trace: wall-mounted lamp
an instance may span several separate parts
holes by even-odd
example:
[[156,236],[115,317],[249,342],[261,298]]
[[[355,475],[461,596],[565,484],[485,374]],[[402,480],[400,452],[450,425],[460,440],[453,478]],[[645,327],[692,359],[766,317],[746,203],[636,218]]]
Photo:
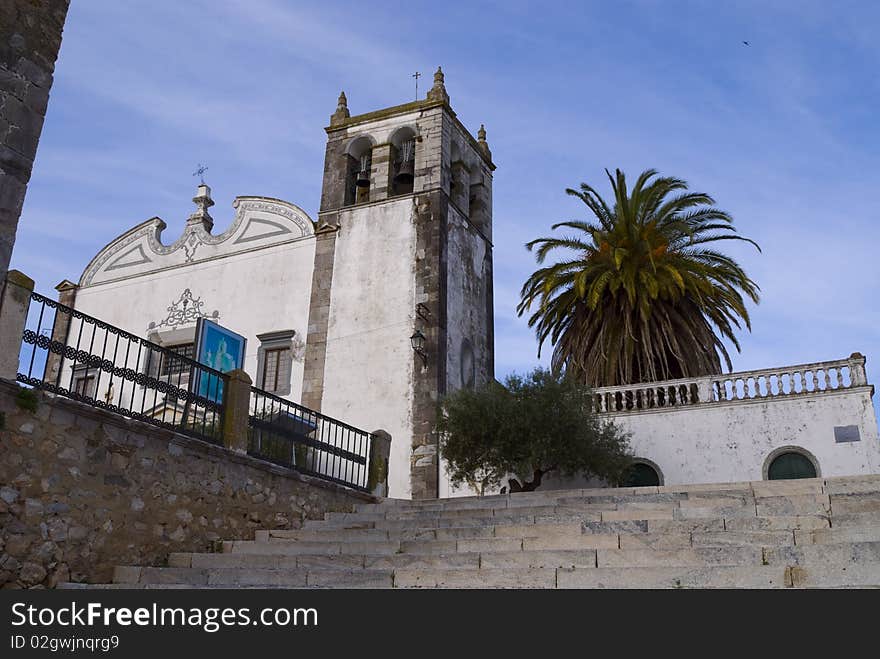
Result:
[[425,337],[420,330],[416,329],[410,338],[412,347],[415,353],[419,355],[422,359],[424,366],[427,366],[427,355],[424,349],[425,341]]

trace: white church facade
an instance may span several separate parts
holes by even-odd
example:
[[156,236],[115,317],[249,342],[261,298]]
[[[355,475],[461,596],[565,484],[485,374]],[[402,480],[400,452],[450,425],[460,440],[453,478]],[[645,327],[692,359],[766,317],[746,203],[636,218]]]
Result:
[[[92,259],[77,282],[65,281],[58,286],[61,304],[191,357],[198,317],[209,318],[247,338],[244,367],[257,387],[367,431],[384,430],[392,436],[389,476],[389,496],[424,498],[448,494],[448,485],[441,478],[437,440],[433,428],[437,400],[446,391],[463,386],[481,386],[493,378],[492,223],[492,160],[482,127],[475,139],[450,108],[441,70],[424,100],[352,117],[343,94],[328,126],[323,188],[318,218],[312,218],[294,203],[263,197],[236,197],[231,227],[214,234],[209,186],[200,185],[194,201],[197,207],[177,241],[163,245],[164,221],[154,217],[114,239]],[[76,391],[100,400],[107,385],[86,370],[61,377]],[[138,367],[162,379],[174,364],[142,358]],[[53,380],[58,364],[48,364],[46,377]],[[418,352],[413,349],[413,337],[419,337]]]
[[[244,368],[258,388],[368,431],[381,429],[392,435],[388,496],[399,498],[427,498],[469,493],[453,492],[442,468],[434,426],[437,401],[450,390],[484,385],[493,379],[492,177],[495,168],[482,126],[475,138],[454,115],[439,68],[426,99],[352,117],[343,94],[327,128],[327,143],[320,208],[316,219],[288,201],[256,196],[236,197],[232,225],[215,234],[209,186],[201,185],[182,236],[166,246],[162,241],[165,222],[154,217],[114,239],[93,258],[77,282],[61,282],[59,302],[183,354],[191,355],[197,318],[209,318],[247,338]],[[771,477],[779,456],[800,455],[822,476],[880,473],[880,440],[862,356],[856,354],[846,360],[745,374],[597,390],[598,409],[628,429],[640,464],[661,484],[755,480]],[[107,394],[86,373],[70,375],[77,391],[99,399]],[[161,375],[166,363],[144,364]]]

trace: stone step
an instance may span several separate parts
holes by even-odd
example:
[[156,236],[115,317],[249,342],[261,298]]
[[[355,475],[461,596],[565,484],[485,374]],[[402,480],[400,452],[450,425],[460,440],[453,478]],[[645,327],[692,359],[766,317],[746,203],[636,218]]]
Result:
[[831,495],[840,494],[873,493],[880,498],[880,477],[877,475],[859,476],[828,478],[825,482],[825,493]]
[[860,476],[823,479],[801,479],[785,481],[764,481],[737,483],[674,485],[660,487],[543,491],[481,497],[466,497],[437,500],[416,501],[387,499],[377,504],[359,504],[357,510],[441,510],[495,508],[542,505],[553,505],[557,502],[583,500],[593,503],[636,501],[671,501],[701,498],[737,498],[749,500],[754,498],[799,495],[865,492],[874,492],[880,494],[880,476]]
[[354,541],[338,542],[315,542],[277,539],[270,542],[248,541],[240,541],[224,542],[224,553],[243,554],[286,555],[312,554],[321,555],[354,554],[392,554],[400,551],[402,542],[398,541],[392,541],[358,542]]
[[792,585],[797,588],[880,588],[880,563],[872,564],[795,566],[787,568]]
[[833,514],[874,513],[880,513],[880,493],[876,492],[859,492],[857,493],[843,493],[830,495],[830,506]]
[[[470,525],[466,520],[480,520],[479,524],[487,524],[494,520],[521,520],[525,517],[534,517],[542,520],[578,516],[586,521],[681,520],[716,518],[784,517],[805,516],[830,516],[832,512],[831,498],[826,494],[802,494],[760,497],[752,499],[738,495],[720,497],[714,492],[713,496],[664,502],[622,502],[590,503],[591,499],[565,499],[554,505],[526,505],[507,508],[483,508],[420,510],[402,510],[388,509],[381,512],[329,513],[326,520],[338,524],[342,522],[372,524],[372,528],[389,527],[388,522],[397,523],[397,528],[405,528],[409,523],[421,526]],[[834,508],[834,513],[880,513],[880,498],[869,498],[869,494],[838,496],[839,506]]]
[[677,566],[673,567],[628,567],[584,569],[557,569],[557,588],[624,589],[685,589],[696,588],[705,589],[728,588],[769,589],[785,588],[791,586],[791,578],[786,568],[782,566]]
[[[523,529],[523,535],[540,535],[538,527],[552,531],[557,527],[571,525],[572,531],[579,524],[585,533],[614,534],[621,533],[717,531],[732,530],[783,530],[825,528],[829,526],[828,518],[819,516],[804,516],[761,518],[703,518],[691,520],[626,520],[602,522],[576,515],[525,517],[501,522],[493,518],[483,519],[481,525],[431,527],[420,524],[415,527],[409,522],[392,521],[374,522],[383,528],[343,529],[333,525],[328,526],[314,525],[301,530],[275,530],[257,533],[262,537],[294,538],[304,540],[328,539],[331,535],[336,539],[374,537],[378,539],[442,539],[508,536],[512,533],[509,528],[518,527]],[[526,527],[532,525],[537,528],[530,530]],[[471,520],[459,520],[461,524]]]
[[859,564],[880,563],[880,540],[805,545],[793,547],[776,547],[763,549],[763,559],[765,563],[770,564],[801,565],[814,566],[844,566],[852,564]]
[[277,539],[289,539],[303,541],[330,541],[334,542],[349,541],[425,540],[478,539],[496,537],[541,537],[557,535],[578,535],[582,533],[582,524],[579,520],[574,522],[565,522],[550,524],[514,524],[493,526],[471,527],[426,528],[376,529],[334,529],[280,530],[258,531],[255,539],[262,542]]
[[733,531],[711,532],[696,532],[692,534],[691,541],[694,546],[713,546],[726,545],[749,546],[783,546],[795,544],[794,532],[790,530],[780,530],[774,531],[769,530],[765,531]]
[[395,588],[640,588],[787,588],[792,584],[789,568],[778,566],[682,566],[678,567],[615,568],[497,569],[463,570],[394,570]]
[[114,577],[114,583],[119,584],[159,585],[201,587],[221,586],[300,587],[389,588],[393,586],[393,571],[376,569],[319,569],[297,570],[272,568],[240,567],[222,568],[117,568]]
[[596,550],[558,550],[554,551],[510,551],[450,553],[446,554],[406,553],[383,555],[304,555],[284,556],[253,554],[196,554],[177,553],[169,557],[169,567],[216,569],[220,568],[309,570],[324,569],[338,570],[416,568],[422,569],[505,568],[596,567]]
[[762,547],[746,546],[717,546],[715,547],[689,547],[676,549],[601,549],[597,551],[597,567],[602,568],[635,567],[676,567],[722,565],[726,566],[749,565],[758,566],[762,565],[763,556]]
[[[311,534],[304,540],[299,538],[296,531],[272,531],[268,541],[238,541],[224,544],[226,552],[280,556],[315,555],[386,555],[400,553],[435,554],[496,552],[501,551],[527,551],[601,549],[639,549],[670,550],[697,547],[778,547],[809,544],[862,541],[880,541],[880,527],[858,528],[810,528],[828,522],[821,517],[773,518],[773,523],[745,525],[737,524],[736,528],[723,530],[720,520],[709,525],[696,523],[666,522],[669,526],[659,531],[646,531],[648,524],[620,526],[617,522],[612,528],[606,523],[591,524],[519,525],[488,527],[477,531],[472,528],[427,530],[411,534],[400,532],[387,539],[383,536],[361,540],[357,535],[338,539],[331,530],[323,534],[325,541],[313,541]],[[799,524],[806,528],[791,529]]]
[[798,515],[794,516],[775,516],[743,518],[724,518],[724,531],[769,531],[792,530],[812,530],[830,527],[830,517],[826,515]]
[[866,527],[875,526],[880,526],[880,511],[871,511],[869,512],[838,514],[832,514],[833,526],[837,528],[853,527],[862,526]]
[[551,589],[556,587],[556,568],[509,568],[497,569],[489,568],[474,570],[410,569],[399,569],[394,571],[394,583],[396,588],[456,588],[460,589],[483,588],[532,588]]
[[851,526],[812,530],[799,530],[794,532],[796,545],[803,546],[818,544],[823,544],[857,542],[869,542],[880,541],[880,524],[869,526]]
[[763,481],[740,483],[679,485],[643,488],[629,488],[545,491],[481,497],[466,497],[441,500],[412,501],[387,499],[378,504],[360,504],[356,509],[364,511],[390,510],[405,511],[432,511],[464,509],[527,507],[538,505],[556,505],[563,502],[583,501],[587,503],[598,503],[638,501],[685,501],[703,498],[737,499],[754,502],[755,498],[808,495],[873,493],[875,498],[880,499],[880,475],[868,476],[846,477],[822,479],[801,479],[785,481]]

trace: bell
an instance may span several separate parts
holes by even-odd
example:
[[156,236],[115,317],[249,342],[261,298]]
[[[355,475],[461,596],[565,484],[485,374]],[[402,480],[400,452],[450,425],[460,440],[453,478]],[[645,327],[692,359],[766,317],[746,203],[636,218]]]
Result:
[[413,182],[414,178],[414,165],[413,160],[406,160],[401,163],[398,171],[393,181],[398,184],[409,184]]
[[357,174],[356,181],[356,185],[359,187],[370,187],[370,172],[371,160],[368,154],[360,157],[360,168]]

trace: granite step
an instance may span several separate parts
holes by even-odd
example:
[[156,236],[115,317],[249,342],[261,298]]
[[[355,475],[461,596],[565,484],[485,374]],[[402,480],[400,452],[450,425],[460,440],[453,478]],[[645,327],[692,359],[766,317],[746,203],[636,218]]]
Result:
[[473,539],[497,537],[531,537],[561,535],[580,535],[583,531],[583,524],[579,520],[570,522],[550,523],[510,524],[497,526],[430,528],[372,529],[322,529],[257,531],[255,541],[270,541],[284,539],[303,541],[364,541]]
[[639,567],[582,569],[578,568],[557,570],[557,587],[572,589],[693,589],[725,589],[729,588],[776,589],[791,587],[791,574],[784,566],[704,566],[698,567],[676,566],[672,567]]

